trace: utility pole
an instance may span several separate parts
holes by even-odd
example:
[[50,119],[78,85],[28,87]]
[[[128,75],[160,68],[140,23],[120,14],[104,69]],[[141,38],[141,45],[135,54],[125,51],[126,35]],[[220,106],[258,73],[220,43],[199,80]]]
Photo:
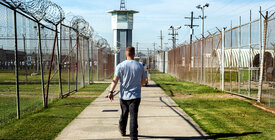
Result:
[[155,51],[155,48],[157,44],[158,43],[153,42],[155,43],[153,43],[154,49]]
[[137,47],[136,53],[137,58],[138,56],[138,48],[139,42],[136,42],[136,49]]
[[169,35],[173,36],[171,37],[173,38],[168,40],[172,40],[172,47],[174,50],[175,46],[175,30],[173,26],[171,26],[170,28],[172,31],[172,35],[170,32]]
[[165,47],[165,49],[164,50],[168,48],[168,43],[164,43]]
[[147,48],[147,54],[148,52],[147,60],[147,64],[149,68],[150,66],[150,59],[149,48]]
[[155,54],[156,50],[155,49],[156,43],[153,43],[154,47],[154,49],[153,56],[154,54],[153,59],[154,57],[153,63],[153,67],[154,65],[153,69],[155,69],[155,65],[156,57],[156,52]]
[[172,31],[172,33],[167,34],[173,36],[171,37],[173,38],[168,40],[172,40],[173,45],[173,49],[176,48],[176,39],[177,41],[176,37],[178,34],[179,33],[175,32],[181,28],[181,26],[177,27],[177,29],[174,28],[174,26],[170,26],[169,30],[170,28]]
[[209,7],[209,5],[207,2],[206,4],[202,6],[200,5],[196,6],[196,8],[201,10],[202,14],[200,17],[201,19],[201,37],[202,35],[201,40],[201,81],[203,84],[204,78],[203,79],[204,75],[204,71],[203,73],[204,69],[204,65],[203,61],[204,63],[203,56],[204,52],[203,54],[204,44],[204,19],[207,17],[204,15],[204,11],[206,7]]
[[[165,49],[163,49],[163,38],[162,29],[160,32],[160,47],[162,52],[163,50],[163,59],[162,57],[163,61],[162,60],[163,63],[163,73],[165,73]],[[154,45],[155,45],[155,44],[154,43]]]
[[160,30],[160,47],[162,51],[163,49],[163,39],[162,30]]
[[191,13],[191,16],[189,17],[185,17],[185,19],[190,19],[190,23],[191,21],[190,25],[184,25],[190,27],[190,42],[189,51],[190,55],[189,53],[190,56],[188,64],[189,62],[189,73],[191,71],[191,67],[192,55],[192,38],[194,33],[194,29],[192,28],[200,26],[198,25],[194,25],[193,22],[194,19],[200,19],[198,18],[194,18],[193,14],[193,10]]

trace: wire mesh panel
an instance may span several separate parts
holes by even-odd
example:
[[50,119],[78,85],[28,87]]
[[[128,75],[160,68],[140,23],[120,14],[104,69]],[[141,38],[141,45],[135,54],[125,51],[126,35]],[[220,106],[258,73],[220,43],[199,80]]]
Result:
[[62,90],[63,94],[71,93],[72,92],[76,90],[76,82],[75,78],[76,74],[75,75],[76,69],[76,33],[72,28],[62,25],[61,30],[61,41],[60,45],[61,49],[61,64],[62,72],[61,70],[62,78]]
[[49,103],[53,101],[54,99],[59,98],[60,94],[61,94],[59,82],[59,75],[61,74],[61,78],[62,77],[62,73],[60,73],[59,72],[59,58],[60,52],[59,48],[60,46],[57,32],[52,30],[46,29],[42,29],[41,36],[41,42],[43,62],[44,68],[43,66],[44,74],[44,83],[46,100],[47,100],[47,98]]
[[[8,1],[1,1],[0,4],[0,58],[0,128],[5,123],[16,117],[20,119],[20,114],[30,111],[40,106],[47,107],[48,104],[58,98],[62,98],[90,83],[95,72],[100,73],[100,79],[110,78],[114,70],[114,59],[108,43],[103,37],[100,44],[103,49],[97,52],[92,40],[93,30],[91,26],[83,18],[75,16],[71,21],[69,26],[61,24],[64,14],[61,7],[49,1],[44,1],[43,5],[51,7],[47,9],[40,8],[41,12],[33,12],[33,9],[29,7],[32,3],[34,7],[40,5],[34,5],[35,1],[28,2],[20,1],[17,6],[13,3]],[[17,12],[13,6],[21,10]],[[94,59],[99,57],[101,59]]]
[[104,72],[105,74],[104,65],[104,58],[103,49],[98,49],[98,70],[97,68],[98,74],[98,80],[104,80]]
[[213,43],[213,38],[207,38],[205,42],[204,57],[204,67],[205,69],[204,74],[205,78],[204,78],[205,80],[205,84],[209,85],[210,86],[211,86],[213,73],[213,69],[212,71],[213,68],[211,64],[212,51],[213,45],[212,47]]
[[93,44],[92,51],[92,80],[95,81],[98,79],[97,70],[98,72],[98,49],[94,46],[96,45],[94,41],[92,44]]
[[[15,70],[15,64],[14,66],[15,58],[14,54],[15,49],[14,45],[15,47],[14,41],[15,43],[14,34],[14,26],[13,21],[14,23],[13,15],[13,11],[3,6],[0,6],[0,11],[1,13],[0,20],[4,22],[0,22],[0,31],[1,29],[0,36],[0,84],[0,126],[11,119],[12,118],[16,117],[17,112],[16,111],[16,99]],[[18,66],[20,70],[20,66],[23,71],[25,67],[24,58],[27,54],[22,50],[17,53],[21,55],[21,63],[24,65]],[[21,75],[21,80],[22,78],[22,81],[25,76],[25,72],[21,71],[19,74]]]
[[[275,28],[275,18],[271,16],[271,18],[263,20],[263,24],[260,24],[260,20],[255,20],[224,31],[224,35],[222,32],[213,35],[202,40],[198,40],[188,45],[182,45],[172,50],[168,51],[168,73],[182,80],[191,81],[207,85],[253,99],[257,99],[261,98],[261,102],[271,107],[275,107],[275,56],[275,33],[273,29]],[[163,72],[163,67],[165,67],[163,53],[159,52],[156,56],[157,62],[157,69]],[[263,81],[261,85],[261,68],[263,69]],[[263,34],[263,38],[259,38],[261,34]],[[261,59],[263,63],[263,66],[261,66]],[[259,44],[266,42],[266,44]]]
[[40,50],[43,54],[43,49],[39,47],[38,38],[38,24],[30,20],[19,14],[17,14],[17,29],[18,48],[20,52],[24,52],[25,56],[22,56],[21,61],[24,62],[24,69],[23,67],[19,69],[19,72],[22,73],[22,78],[20,75],[19,79],[20,87],[19,85],[20,103],[21,107],[20,108],[21,113],[23,113],[32,109],[33,109],[38,106],[41,106],[43,102],[42,93],[43,88],[42,87],[41,81],[42,75],[41,70],[43,66],[41,66],[41,55]]
[[273,18],[267,21],[267,36],[266,40],[267,40],[265,53],[264,54],[264,74],[263,81],[264,79],[262,94],[262,102],[274,108],[275,106],[275,30],[274,32],[275,26],[275,18]]
[[251,23],[251,42],[249,50],[250,58],[249,57],[250,63],[250,82],[249,87],[250,93],[249,93],[251,97],[256,98],[258,93],[259,79],[260,55],[260,45],[259,37],[261,33],[260,34],[259,25],[259,20],[258,20]]

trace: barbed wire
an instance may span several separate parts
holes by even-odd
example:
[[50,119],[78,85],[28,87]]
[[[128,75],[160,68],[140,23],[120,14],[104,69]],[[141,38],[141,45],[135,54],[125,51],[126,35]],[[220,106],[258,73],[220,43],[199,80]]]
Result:
[[65,14],[62,8],[49,0],[2,0],[10,6],[14,8],[19,9],[25,13],[29,15],[39,21],[44,20],[55,25],[56,25],[62,22],[65,18]]
[[[2,0],[6,3],[11,7],[15,9],[18,9],[30,16],[32,17],[39,22],[43,20],[54,25],[57,25],[61,23],[65,18],[65,14],[62,8],[49,0]],[[67,21],[69,21],[72,28],[78,31],[79,35],[85,36],[86,37],[92,39],[95,44],[96,48],[106,49],[110,51],[112,50],[107,40],[104,38],[98,35],[94,35],[94,30],[84,18],[80,16],[76,16],[72,15],[67,17]]]
[[73,16],[71,20],[71,27],[78,30],[79,34],[80,34],[89,38],[93,36],[94,30],[84,18],[80,16]]

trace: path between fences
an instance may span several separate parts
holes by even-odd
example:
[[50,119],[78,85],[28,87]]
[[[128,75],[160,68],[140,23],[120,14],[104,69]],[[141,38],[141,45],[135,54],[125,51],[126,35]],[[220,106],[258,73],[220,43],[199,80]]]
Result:
[[[196,123],[181,109],[178,106],[174,101],[167,96],[161,88],[157,87],[153,81],[149,81],[149,87],[142,87],[142,95],[141,104],[139,110],[139,116],[138,120],[139,124],[139,138],[142,139],[204,139],[206,133],[202,131]],[[106,96],[108,94],[108,90],[103,93],[92,103],[74,120],[60,133],[56,140],[93,139],[99,140],[102,139],[129,139],[129,124],[128,124],[126,132],[128,136],[124,137],[120,136],[118,129],[118,123],[120,115],[119,94],[118,92],[113,102],[110,102]],[[116,91],[120,90],[118,85]]]

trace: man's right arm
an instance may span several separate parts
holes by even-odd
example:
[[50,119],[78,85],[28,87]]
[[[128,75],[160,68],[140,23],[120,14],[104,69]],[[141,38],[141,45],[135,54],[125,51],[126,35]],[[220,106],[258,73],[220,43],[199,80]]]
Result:
[[118,75],[120,75],[119,72],[119,65],[118,65],[115,70],[114,77],[110,88],[110,92],[108,98],[109,96],[110,101],[112,101],[114,97],[113,93],[116,86],[118,82],[120,76]]
[[119,79],[116,75],[113,79],[110,89],[110,92],[108,96],[109,100],[112,101],[114,97],[113,92],[118,82]]

